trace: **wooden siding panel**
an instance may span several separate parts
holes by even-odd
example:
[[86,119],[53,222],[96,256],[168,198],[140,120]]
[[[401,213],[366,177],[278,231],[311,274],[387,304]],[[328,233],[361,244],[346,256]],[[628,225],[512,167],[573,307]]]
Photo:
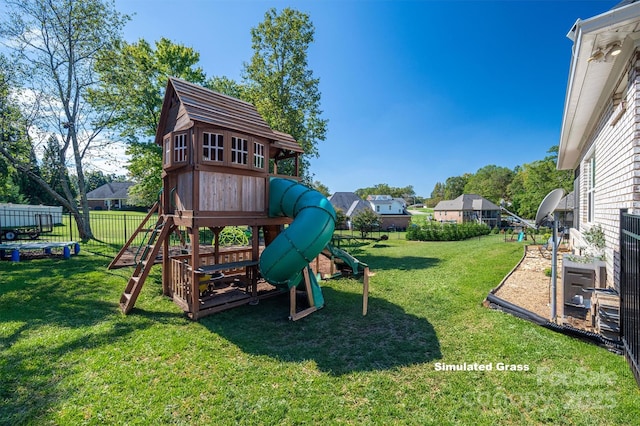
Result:
[[178,175],[176,188],[174,198],[177,211],[178,210],[193,210],[193,205],[192,201],[193,197],[193,173],[184,173],[179,175]]
[[248,212],[263,212],[266,207],[265,200],[266,178],[259,176],[250,176],[213,172],[200,171],[200,197],[199,210],[204,211],[233,212],[245,213]]

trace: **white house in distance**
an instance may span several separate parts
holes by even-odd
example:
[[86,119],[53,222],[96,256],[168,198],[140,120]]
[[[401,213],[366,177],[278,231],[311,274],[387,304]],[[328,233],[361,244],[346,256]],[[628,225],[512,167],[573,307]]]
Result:
[[369,209],[377,213],[380,219],[380,229],[385,230],[404,230],[409,226],[411,216],[406,210],[406,202],[400,198],[394,198],[389,195],[372,195],[368,196],[366,201],[361,199],[358,195],[352,192],[337,192],[328,197],[334,208],[342,210],[347,217],[348,221],[364,209]]
[[403,230],[407,228],[409,224],[411,215],[406,210],[406,203],[404,199],[400,198],[394,198],[389,195],[369,195],[367,199],[373,211],[375,211],[379,216],[381,220],[380,226],[384,230],[391,229]]
[[585,20],[578,19],[567,35],[573,44],[562,124],[557,168],[575,171],[574,191],[575,197],[574,226],[571,231],[570,242],[575,250],[584,245],[582,234],[595,225],[601,225],[605,233],[606,243],[607,285],[619,289],[620,255],[620,215],[623,208],[640,215],[640,2],[625,0],[606,12]]

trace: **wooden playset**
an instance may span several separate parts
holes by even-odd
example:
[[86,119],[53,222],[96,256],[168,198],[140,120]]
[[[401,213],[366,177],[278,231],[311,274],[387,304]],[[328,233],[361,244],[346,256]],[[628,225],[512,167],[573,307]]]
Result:
[[[175,78],[169,78],[155,142],[163,147],[163,190],[159,201],[113,261],[109,268],[122,267],[122,261],[137,235],[145,232],[146,238],[135,260],[135,269],[120,299],[121,310],[127,314],[133,307],[152,266],[162,262],[163,293],[174,300],[190,318],[196,320],[204,316],[286,291],[291,295],[290,319],[296,320],[324,306],[322,291],[308,265],[326,248],[334,231],[335,212],[329,201],[319,193],[299,183],[299,157],[304,151],[290,135],[272,130],[251,104]],[[252,239],[248,246],[228,248],[220,246],[220,235],[226,227],[248,227]],[[305,288],[309,306],[299,312],[296,306],[297,287]],[[213,232],[212,244],[201,244],[203,230]]]

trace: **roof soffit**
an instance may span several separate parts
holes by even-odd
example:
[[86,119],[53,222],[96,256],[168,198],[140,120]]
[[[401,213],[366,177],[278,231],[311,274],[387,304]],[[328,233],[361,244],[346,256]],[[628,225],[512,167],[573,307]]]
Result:
[[[584,21],[578,20],[567,36],[574,41],[562,123],[558,161],[558,169],[569,169],[574,168],[581,151],[596,123],[598,117],[604,107],[611,98],[630,58],[637,46],[640,26],[640,3],[634,3],[602,14]],[[589,60],[599,47],[603,49],[617,41],[622,43],[622,52],[614,58],[607,61]]]

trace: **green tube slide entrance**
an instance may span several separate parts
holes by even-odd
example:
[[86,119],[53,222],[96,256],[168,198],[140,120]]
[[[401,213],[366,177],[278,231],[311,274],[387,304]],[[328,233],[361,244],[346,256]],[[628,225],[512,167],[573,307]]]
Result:
[[[269,215],[273,217],[284,216],[292,218],[293,222],[270,243],[264,250],[259,260],[259,266],[261,274],[266,281],[274,285],[286,285],[290,288],[298,285],[302,280],[302,272],[304,268],[308,268],[310,263],[324,248],[331,239],[335,227],[336,213],[328,199],[320,193],[292,180],[271,177],[269,189]],[[315,306],[319,308],[324,305],[324,300],[319,286],[313,274],[309,274]]]

